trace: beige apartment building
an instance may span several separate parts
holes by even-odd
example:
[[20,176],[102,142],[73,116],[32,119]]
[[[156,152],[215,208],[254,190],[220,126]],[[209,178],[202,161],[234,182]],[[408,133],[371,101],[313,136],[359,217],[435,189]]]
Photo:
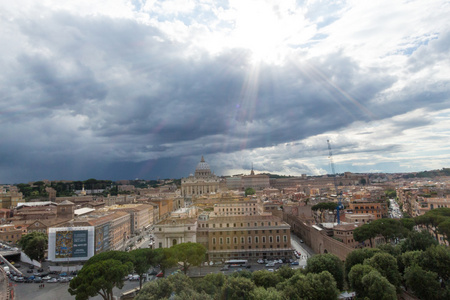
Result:
[[16,229],[14,225],[10,224],[6,225],[0,225],[0,242],[9,242],[15,244],[16,244],[18,240],[22,237],[22,230],[20,229]]
[[23,201],[23,197],[22,193],[12,189],[8,191],[4,190],[0,193],[0,208],[10,209],[16,207],[18,203]]
[[244,200],[246,199],[238,199],[240,200],[235,200],[221,201],[214,204],[214,216],[233,216],[254,215],[258,214],[261,212],[258,204],[258,200],[254,199]]
[[292,256],[293,249],[290,243],[290,226],[280,218],[270,215],[256,215],[225,217],[218,217],[210,218],[206,215],[203,215],[198,218],[197,228],[197,242],[201,243],[208,249],[208,259],[211,261],[220,261],[228,259],[241,259],[256,260],[260,258],[265,259],[288,257]]
[[131,230],[131,234],[135,234],[139,233],[153,225],[153,206],[148,204],[139,204],[137,205],[133,204],[129,204],[118,208],[117,211],[124,211],[130,214]]

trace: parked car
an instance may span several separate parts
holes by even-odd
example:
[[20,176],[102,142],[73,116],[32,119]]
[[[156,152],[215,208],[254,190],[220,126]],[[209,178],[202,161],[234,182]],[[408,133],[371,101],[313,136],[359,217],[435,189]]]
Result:
[[290,264],[293,265],[299,265],[299,262],[298,261],[294,261]]
[[35,277],[34,282],[37,283],[42,283],[43,281],[41,277]]
[[225,266],[221,268],[220,271],[228,271],[229,269],[229,267],[227,266]]
[[56,278],[51,278],[51,279],[46,282],[49,283],[57,283],[58,281],[58,279]]
[[274,272],[274,269],[267,269],[267,271],[272,272]]
[[42,268],[38,269],[38,272],[42,272],[41,273],[45,271],[43,270],[45,269]]
[[33,273],[33,271],[34,270],[31,269],[27,270],[27,273]]
[[66,277],[67,275],[67,273],[65,272],[61,273],[60,272],[60,277]]
[[162,271],[160,272],[155,276],[158,277],[164,277],[164,273]]
[[51,277],[47,275],[48,276],[42,277],[42,280],[50,280],[51,278]]
[[263,259],[259,259],[258,258],[257,263],[262,264],[264,264],[265,263]]
[[16,282],[24,282],[24,277],[17,277]]
[[59,281],[60,283],[64,283],[69,282],[69,279],[66,277],[60,277]]
[[35,266],[34,265],[30,265],[29,268],[30,269],[34,269]]
[[300,243],[304,243],[305,242],[301,239],[300,238]]

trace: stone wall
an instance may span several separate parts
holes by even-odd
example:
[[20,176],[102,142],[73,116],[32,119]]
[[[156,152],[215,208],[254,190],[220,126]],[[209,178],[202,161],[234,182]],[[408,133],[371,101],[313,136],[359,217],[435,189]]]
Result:
[[299,217],[288,214],[284,214],[284,219],[291,227],[292,232],[299,237],[317,254],[330,253],[334,254],[344,261],[349,253],[353,251],[354,249],[326,235],[325,230],[321,230],[318,226],[310,226],[304,223]]

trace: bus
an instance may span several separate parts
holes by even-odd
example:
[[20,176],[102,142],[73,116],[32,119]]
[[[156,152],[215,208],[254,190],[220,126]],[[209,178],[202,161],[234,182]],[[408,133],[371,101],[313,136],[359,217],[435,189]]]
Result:
[[246,267],[248,263],[248,260],[227,260],[226,262],[225,260],[225,265],[229,267]]

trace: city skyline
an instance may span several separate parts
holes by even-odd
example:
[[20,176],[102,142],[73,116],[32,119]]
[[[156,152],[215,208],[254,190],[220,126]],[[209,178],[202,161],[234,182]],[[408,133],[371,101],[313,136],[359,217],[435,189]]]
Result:
[[331,143],[337,173],[395,173],[439,169],[450,166],[450,53],[450,29],[447,23],[450,6],[447,1],[341,1],[187,1],[136,1],[117,0],[105,2],[79,1],[21,1],[1,1],[0,40],[2,44],[0,64],[0,122],[2,130],[0,153],[0,183],[15,183],[41,180],[130,179],[183,178],[193,172],[202,155],[217,175],[246,174],[253,167],[256,173],[268,172],[283,175],[313,175],[330,174],[327,140]]

